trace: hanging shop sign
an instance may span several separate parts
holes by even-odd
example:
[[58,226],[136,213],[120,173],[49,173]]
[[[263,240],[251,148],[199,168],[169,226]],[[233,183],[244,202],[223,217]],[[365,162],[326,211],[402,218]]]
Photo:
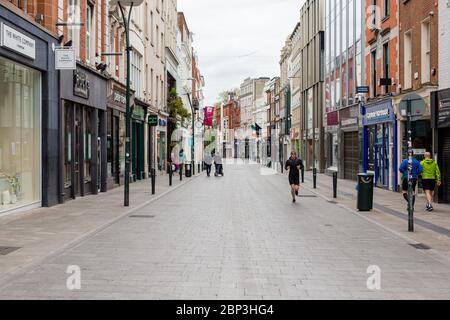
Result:
[[402,99],[400,103],[400,113],[402,117],[407,117],[408,115],[408,103],[411,107],[411,111],[412,119],[410,120],[414,121],[419,120],[426,112],[426,104],[424,99],[423,98],[416,94],[411,94]]
[[75,49],[71,48],[58,48],[56,49],[55,50],[55,69],[58,70],[75,70],[76,68],[76,62]]
[[13,51],[29,58],[35,60],[36,56],[36,42],[32,39],[24,34],[5,24],[1,23],[0,27],[1,29],[1,33],[0,46]]
[[74,70],[73,81],[74,91],[74,95],[80,97],[87,99],[89,99],[89,80],[87,74],[79,70]]
[[159,120],[158,122],[159,118],[158,120],[158,115],[149,115],[148,120],[148,124],[153,127],[154,127],[158,126]]

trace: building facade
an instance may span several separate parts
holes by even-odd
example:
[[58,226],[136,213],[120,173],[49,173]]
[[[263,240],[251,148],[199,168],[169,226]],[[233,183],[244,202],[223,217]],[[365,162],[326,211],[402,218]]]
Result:
[[282,90],[280,97],[280,134],[280,150],[281,154],[280,157],[282,164],[286,161],[291,150],[290,128],[291,124],[291,90],[289,74],[290,61],[290,57],[292,52],[292,43],[290,35],[286,41],[284,46],[281,51],[280,62],[280,83]]
[[325,153],[327,172],[333,172],[337,171],[340,178],[355,180],[360,170],[360,125],[359,116],[360,110],[359,99],[357,95],[356,88],[365,84],[364,63],[365,65],[364,44],[364,34],[365,22],[364,18],[365,9],[364,2],[351,0],[325,0],[325,89],[324,93],[325,109]]
[[301,96],[302,120],[300,129],[303,142],[303,151],[305,166],[306,170],[316,169],[320,172],[324,172],[326,167],[324,151],[323,100],[324,84],[325,62],[325,0],[307,0],[303,5],[300,11],[300,19],[301,63],[303,67],[301,71]]
[[[2,93],[0,100],[0,215],[33,207],[55,205],[62,202],[63,184],[61,172],[62,150],[62,138],[59,127],[61,117],[58,87],[59,82],[58,73],[55,69],[53,46],[59,45],[54,23],[56,23],[55,15],[47,17],[42,7],[38,9],[36,1],[30,1],[25,5],[1,0],[0,5],[1,44],[0,49],[0,89]],[[48,0],[46,9],[57,10]],[[45,24],[53,27],[51,31],[45,28]]]
[[396,113],[394,107],[395,103],[393,98],[400,90],[399,66],[400,34],[399,1],[385,1],[374,6],[371,1],[366,0],[366,16],[367,26],[365,30],[365,82],[369,90],[362,108],[361,124],[362,128],[362,161],[363,171],[375,174],[375,185],[378,187],[398,191],[398,144],[399,138]]
[[300,60],[301,56],[300,23],[297,23],[295,28],[290,37],[292,48],[290,59],[288,72],[290,81],[290,87],[291,121],[290,135],[291,145],[291,149],[297,152],[298,156],[303,160],[303,156],[301,153],[300,127],[301,119],[301,93],[300,89],[301,75],[301,62]]

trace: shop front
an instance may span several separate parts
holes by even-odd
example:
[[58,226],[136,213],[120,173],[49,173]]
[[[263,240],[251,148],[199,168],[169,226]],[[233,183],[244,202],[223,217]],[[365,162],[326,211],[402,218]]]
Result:
[[135,98],[135,104],[133,108],[132,117],[132,123],[131,127],[132,135],[131,153],[132,161],[132,173],[134,180],[141,180],[146,179],[145,160],[145,125],[147,113],[147,105]]
[[450,89],[432,92],[431,99],[433,117],[432,125],[436,133],[435,146],[437,150],[437,160],[441,171],[442,181],[442,185],[439,189],[438,196],[439,203],[450,203]]
[[359,120],[359,105],[356,105],[339,110],[340,125],[339,128],[340,133],[339,136],[339,144],[338,148],[341,155],[339,163],[339,172],[340,178],[356,181],[357,180],[357,176],[360,171],[361,148],[360,147]]
[[[124,184],[125,162],[125,136],[126,138],[125,125],[126,99],[126,89],[124,85],[112,79],[109,82],[108,91],[109,93],[107,101],[107,188],[110,189]],[[131,96],[131,101],[133,101],[135,97]]]
[[363,171],[375,174],[375,184],[377,187],[398,191],[398,171],[397,148],[397,132],[396,119],[391,98],[367,104],[363,108],[363,115],[362,119],[363,133]]
[[107,79],[96,72],[78,63],[76,70],[61,71],[60,80],[63,120],[64,150],[64,200],[74,199],[78,196],[83,196],[107,191],[107,118],[106,97]]
[[340,153],[339,155],[338,131],[339,127],[339,112],[337,111],[326,112],[326,121],[327,125],[326,129],[325,140],[326,149],[325,151],[327,163],[325,173],[330,174],[338,171]]
[[[168,114],[160,111],[158,115],[158,125],[156,128],[156,156],[157,170],[161,172],[161,175],[167,171],[167,143],[168,137],[167,139],[168,129]],[[190,134],[188,140],[189,142],[189,150],[185,150],[185,154],[189,156],[190,161],[191,147],[192,140]]]
[[0,197],[0,214],[42,206],[51,206],[60,203],[58,161],[59,148],[58,127],[58,89],[57,74],[54,68],[54,54],[49,48],[57,41],[37,26],[1,5],[0,16]]

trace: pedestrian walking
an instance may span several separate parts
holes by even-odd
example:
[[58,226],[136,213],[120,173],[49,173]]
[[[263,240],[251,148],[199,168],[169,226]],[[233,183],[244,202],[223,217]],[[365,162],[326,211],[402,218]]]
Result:
[[289,184],[291,188],[291,193],[293,201],[291,202],[295,203],[296,201],[296,195],[297,197],[299,193],[300,181],[300,170],[302,170],[304,166],[302,160],[298,158],[296,152],[292,151],[290,157],[287,161],[285,165],[285,170],[289,170]]
[[408,196],[409,182],[408,180],[410,170],[411,172],[411,180],[413,192],[413,196],[412,203],[414,209],[416,197],[415,196],[415,191],[417,183],[417,179],[422,172],[422,167],[420,163],[414,156],[414,152],[410,151],[409,153],[411,160],[409,158],[404,160],[401,164],[399,170],[402,175],[402,184],[403,198],[407,201],[409,210],[409,198]]
[[222,158],[219,153],[220,152],[217,152],[214,157],[215,169],[215,175],[216,177],[220,175],[223,176],[223,169]]
[[181,149],[179,152],[179,168],[181,172],[183,170],[183,166],[186,160],[186,155],[185,157],[184,149]]
[[431,153],[426,151],[425,155],[425,159],[420,163],[423,169],[422,172],[422,186],[427,198],[426,210],[430,212],[434,210],[432,203],[433,203],[433,199],[436,186],[440,187],[441,183],[441,175],[439,167],[437,163],[431,158]]
[[213,158],[211,154],[207,153],[204,158],[204,162],[206,167],[207,175],[207,177],[210,177],[212,164],[213,160]]

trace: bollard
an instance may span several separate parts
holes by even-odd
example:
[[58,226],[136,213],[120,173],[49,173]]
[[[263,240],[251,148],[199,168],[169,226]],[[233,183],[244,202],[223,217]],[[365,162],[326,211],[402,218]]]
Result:
[[156,175],[156,171],[157,170],[153,169],[151,171],[151,183],[152,191],[152,195],[155,195],[155,189]]
[[169,173],[169,186],[172,186],[173,170],[173,166],[174,165],[170,164]]
[[200,175],[201,171],[201,167],[200,169],[201,166],[199,162],[198,164],[198,172]]
[[337,184],[338,176],[337,172],[333,172],[333,198],[337,199]]
[[184,165],[181,165],[179,175],[180,173],[180,181],[184,180],[183,179],[183,177],[182,166]]
[[301,170],[301,180],[303,184],[304,182],[304,176],[305,170],[304,172],[304,167],[302,167]]
[[313,168],[313,188],[316,189],[317,187],[317,169],[315,168]]
[[191,169],[191,175],[192,177],[195,176],[195,162],[196,161],[192,162]]

